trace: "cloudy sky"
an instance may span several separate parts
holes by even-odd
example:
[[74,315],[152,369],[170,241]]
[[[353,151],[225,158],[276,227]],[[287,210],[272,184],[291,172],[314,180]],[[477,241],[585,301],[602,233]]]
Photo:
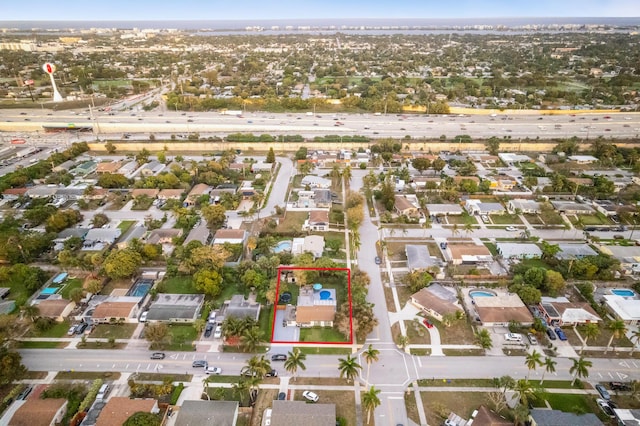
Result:
[[470,0],[445,1],[439,0],[325,0],[321,1],[303,0],[243,0],[239,1],[225,0],[68,0],[30,0],[26,3],[6,0],[2,2],[0,21],[13,20],[186,20],[194,19],[205,20],[288,19],[333,18],[464,18],[527,17],[640,17],[640,0]]

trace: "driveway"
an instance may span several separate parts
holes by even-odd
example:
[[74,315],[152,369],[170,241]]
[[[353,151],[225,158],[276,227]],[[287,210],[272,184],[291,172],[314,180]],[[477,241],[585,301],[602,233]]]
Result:
[[[418,316],[419,309],[410,303],[406,303],[402,310],[399,312],[389,312],[389,321],[391,325],[399,321],[403,321],[405,320],[412,321],[416,318],[418,318],[422,321],[422,317]],[[440,333],[437,327],[427,328],[425,325],[425,329],[430,333],[430,345],[425,345],[431,348],[431,356],[444,356],[441,345],[441,340]],[[412,342],[409,342],[410,346]]]
[[300,331],[299,327],[294,326],[290,326],[284,327],[282,325],[284,319],[285,311],[283,310],[277,310],[274,324],[273,341],[276,342],[298,342],[300,337]]

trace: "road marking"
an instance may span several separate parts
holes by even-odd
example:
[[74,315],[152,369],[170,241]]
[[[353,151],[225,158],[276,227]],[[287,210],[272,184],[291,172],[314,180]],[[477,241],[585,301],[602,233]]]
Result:
[[638,368],[638,366],[634,361],[630,362],[633,364],[634,368]]
[[601,373],[598,372],[597,374],[598,374],[601,379],[603,377]]
[[627,362],[626,361],[622,361],[618,363],[620,364],[618,365],[620,365],[626,368],[629,368],[629,366]]
[[129,369],[129,365],[128,363],[125,367],[125,370],[128,370]]
[[417,357],[417,360],[420,367],[422,367],[422,365],[421,358]]
[[618,372],[617,373],[617,374],[621,381],[622,380],[623,380],[629,377],[628,375]]
[[608,372],[608,373],[611,378],[613,378],[613,374],[612,376],[611,372]]
[[113,364],[112,367],[112,369],[115,369],[116,365],[117,364]]
[[147,366],[147,370],[149,370],[151,366],[151,364],[148,364]]

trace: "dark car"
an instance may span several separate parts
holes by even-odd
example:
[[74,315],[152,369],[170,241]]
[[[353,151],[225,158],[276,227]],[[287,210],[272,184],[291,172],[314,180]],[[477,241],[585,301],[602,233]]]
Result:
[[287,356],[284,354],[275,354],[271,356],[271,361],[285,361],[287,360]]
[[380,265],[381,263],[381,258],[377,256],[375,258],[375,264]]
[[567,339],[566,335],[562,330],[560,327],[556,327],[555,330],[555,332],[560,340],[562,341],[566,341]]
[[87,329],[88,325],[86,322],[82,322],[76,326],[75,333],[75,334],[79,335],[83,334],[86,329]]
[[264,375],[267,377],[277,377],[278,375],[277,371],[274,368]]
[[280,392],[278,395],[277,399],[280,400],[286,400],[286,393],[284,392]]
[[214,327],[214,325],[210,323],[209,322],[206,326],[204,334],[204,337],[208,338],[209,337],[210,337],[213,331]]
[[602,397],[604,400],[609,401],[611,398],[610,394],[604,386],[600,384],[596,384],[598,385],[595,385],[595,388]]
[[550,340],[556,340],[556,336],[553,330],[547,327],[546,332]]
[[192,362],[192,367],[197,368],[204,368],[208,367],[208,362],[205,360],[196,360]]
[[432,323],[427,319],[425,319],[424,318],[423,323],[425,326],[425,327],[429,328],[433,328],[434,327]]
[[151,354],[150,359],[159,360],[163,359],[165,358],[165,354],[161,352],[155,352]]
[[25,400],[31,392],[34,389],[30,386],[27,386],[16,398],[16,400]]
[[632,389],[631,388],[628,384],[619,382],[610,382],[609,385],[611,390],[618,391],[629,391]]

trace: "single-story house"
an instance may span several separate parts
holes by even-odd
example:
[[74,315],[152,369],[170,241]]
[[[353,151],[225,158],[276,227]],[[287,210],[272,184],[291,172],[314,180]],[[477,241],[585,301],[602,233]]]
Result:
[[52,170],[53,172],[57,173],[70,170],[75,166],[76,162],[75,160],[68,160],[58,165],[53,167]]
[[137,162],[134,160],[125,164],[119,169],[118,170],[118,174],[121,174],[128,178],[132,178],[131,177],[135,172],[138,168]]
[[448,247],[451,257],[452,264],[457,265],[463,264],[470,265],[476,264],[489,263],[493,261],[493,257],[489,249],[482,244],[476,244],[470,241],[468,242],[449,242]]
[[567,157],[569,160],[578,164],[591,164],[596,162],[599,161],[596,157],[589,155],[572,155]]
[[444,315],[451,314],[456,314],[457,311],[464,312],[458,301],[457,295],[454,289],[448,288],[436,283],[424,288],[410,296],[410,302],[426,314],[442,321]]
[[292,245],[291,254],[296,255],[301,254],[305,252],[309,252],[313,254],[314,258],[321,258],[324,251],[325,245],[324,237],[317,235],[311,235],[301,238],[294,238],[292,241]]
[[157,229],[150,231],[146,238],[146,242],[150,244],[169,244],[173,243],[173,238],[176,238],[182,236],[184,230],[171,228],[169,229]]
[[20,196],[24,196],[30,188],[22,187],[20,188],[8,188],[2,192],[2,194],[5,199],[12,200],[18,199]]
[[200,197],[207,194],[211,191],[211,187],[209,185],[202,183],[194,185],[188,194],[184,202],[185,207],[193,206]]
[[429,215],[436,216],[461,215],[462,215],[463,211],[462,207],[458,204],[427,204],[426,208],[429,214]]
[[609,217],[614,216],[618,214],[618,205],[610,200],[594,200],[592,204],[596,210],[604,215]]
[[542,255],[542,250],[536,244],[530,243],[506,243],[498,242],[496,245],[497,252],[505,259],[525,259],[540,258]]
[[330,208],[332,204],[331,191],[327,189],[317,189],[313,191],[313,200],[316,208]]
[[640,324],[640,300],[617,295],[607,295],[603,296],[606,308],[612,313],[615,318],[623,321],[628,325],[634,326]]
[[478,199],[469,199],[465,201],[465,208],[469,214],[474,215],[501,215],[506,212],[505,208],[499,203],[485,203]]
[[186,245],[190,242],[195,240],[199,241],[204,245],[208,244],[211,237],[210,231],[205,220],[201,220],[199,225],[194,226],[187,236],[183,244]]
[[75,306],[75,302],[60,298],[52,298],[50,297],[45,300],[40,301],[37,305],[39,312],[39,316],[46,318],[50,318],[58,322],[62,322],[72,311]]
[[130,417],[137,412],[157,413],[160,411],[156,399],[131,399],[127,397],[119,397],[113,396],[109,400],[103,408],[96,422],[95,426],[105,426],[122,425]]
[[109,245],[113,244],[121,235],[121,229],[117,228],[95,228],[89,230],[86,234],[84,240],[84,245],[88,247],[96,244]]
[[316,292],[311,286],[304,286],[300,288],[295,314],[295,325],[302,327],[312,327],[316,326],[325,327],[332,327],[337,308],[337,299],[335,289],[324,289],[321,291],[330,293],[328,298],[320,298],[320,292]]
[[211,401],[185,400],[182,403],[176,417],[174,426],[236,426],[237,419],[239,412],[239,403],[235,401]]
[[533,408],[529,414],[529,421],[532,426],[550,426],[569,425],[592,426],[605,426],[594,413],[578,414],[545,408]]
[[579,259],[590,256],[597,256],[598,253],[587,244],[581,243],[577,244],[565,243],[559,243],[558,246],[560,250],[556,255],[557,258],[564,260]]
[[244,244],[247,237],[247,233],[245,230],[235,229],[218,229],[214,235],[213,244],[219,244],[221,245],[225,243],[234,244]]
[[27,189],[26,193],[25,191],[25,195],[31,198],[48,198],[54,196],[57,192],[59,188],[58,186],[37,185]]
[[519,212],[527,214],[540,214],[541,210],[540,203],[536,201],[524,199],[516,199],[510,200],[507,204],[507,208],[509,213],[513,214],[519,211]]
[[256,294],[250,294],[248,299],[245,299],[243,295],[234,295],[231,299],[224,302],[217,316],[217,321],[222,322],[227,317],[243,318],[247,317],[255,319],[257,321],[259,317],[261,306],[256,300]]
[[134,199],[139,197],[144,196],[154,199],[157,198],[158,195],[160,191],[159,189],[151,188],[137,188],[139,189],[134,189],[131,191],[131,195]]
[[508,165],[512,165],[518,163],[523,163],[533,162],[532,158],[526,155],[511,153],[499,153],[498,156],[502,161],[504,163]]
[[138,316],[139,310],[139,303],[142,298],[136,297],[118,297],[116,301],[106,301],[101,303],[96,306],[92,315],[92,321],[96,323],[107,323],[120,321],[127,322],[132,322],[132,320]]
[[103,174],[107,173],[112,174],[116,173],[122,166],[122,163],[118,161],[113,161],[115,162],[102,162],[97,164],[96,173],[99,174]]
[[575,303],[571,302],[565,297],[559,297],[555,298],[549,297],[542,297],[538,306],[547,324],[554,326],[576,325],[592,323],[598,323],[602,320],[589,304],[584,302],[579,302]]
[[273,169],[274,165],[274,163],[263,163],[257,162],[259,163],[252,163],[251,166],[251,173],[269,172]]
[[301,184],[304,187],[308,186],[311,188],[320,188],[327,189],[331,187],[331,180],[314,175],[307,175],[302,179]]
[[325,232],[329,230],[329,212],[325,210],[314,210],[309,212],[309,218],[304,222],[303,229],[312,231]]
[[68,403],[67,399],[61,398],[49,398],[43,399],[32,396],[24,401],[15,412],[7,424],[10,426],[47,426],[56,425],[61,423],[67,411],[67,407]]
[[200,315],[201,310],[204,303],[204,294],[177,294],[159,293],[156,298],[149,307],[146,319],[149,322],[194,322]]
[[75,176],[85,176],[94,172],[97,170],[97,162],[93,161],[87,161],[77,166],[69,172]]
[[161,200],[171,200],[169,199],[179,200],[181,199],[184,193],[184,189],[161,189],[157,195],[157,198]]
[[476,297],[473,300],[478,317],[483,326],[508,326],[509,322],[513,320],[518,322],[525,326],[533,325],[533,317],[529,310],[517,294],[507,294],[505,295],[497,295],[493,297]]
[[287,426],[296,425],[319,426],[334,426],[336,423],[336,408],[335,404],[323,404],[321,403],[309,404],[304,401],[278,400],[274,400],[272,404],[272,409],[270,423],[271,426]]
[[118,242],[116,245],[119,249],[124,249],[130,244],[132,240],[136,239],[140,240],[147,233],[147,228],[143,225],[136,225],[131,228],[128,231]]
[[640,246],[624,246],[612,245],[602,246],[602,244],[599,248],[602,252],[611,255],[620,261],[620,269],[625,275],[640,274]]
[[410,201],[406,196],[402,195],[396,195],[395,197],[394,210],[400,215],[408,217],[419,217],[419,207]]
[[442,263],[440,259],[434,256],[431,256],[428,247],[425,245],[405,245],[405,251],[407,259],[407,266],[410,272],[429,269],[433,268],[440,269],[442,268]]
[[150,162],[143,165],[140,170],[140,174],[144,176],[151,176],[156,175],[162,171],[165,167],[165,165],[155,160]]
[[591,207],[585,204],[569,201],[551,201],[552,205],[557,212],[567,214],[595,214],[595,210]]

